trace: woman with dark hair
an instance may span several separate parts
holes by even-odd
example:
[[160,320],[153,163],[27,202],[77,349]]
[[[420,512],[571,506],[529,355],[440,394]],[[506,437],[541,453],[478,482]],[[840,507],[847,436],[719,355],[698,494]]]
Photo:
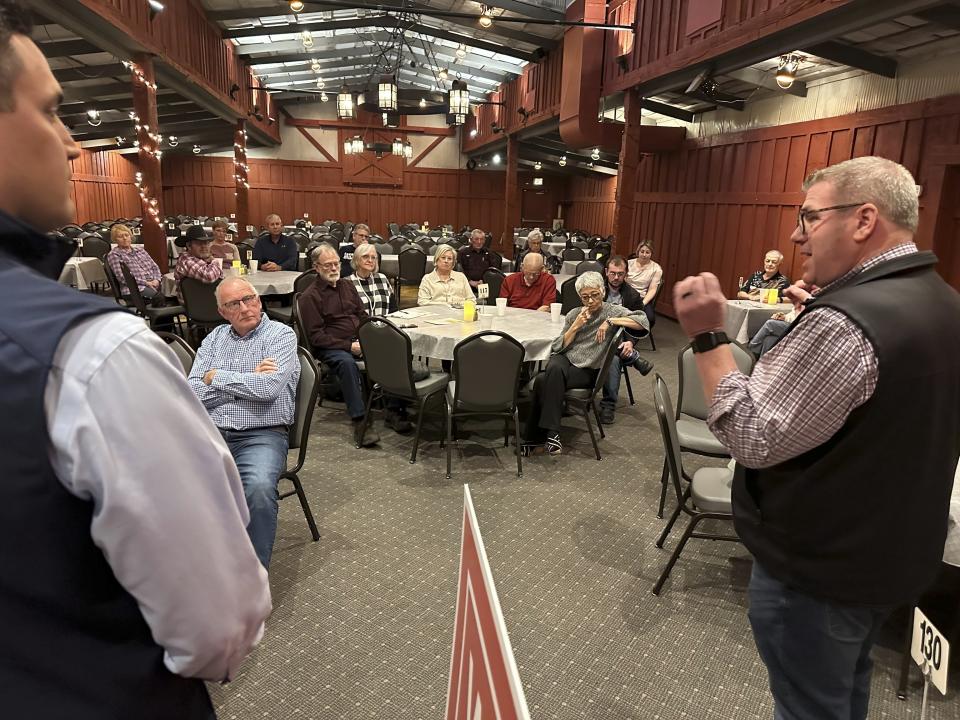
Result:
[[643,297],[643,306],[651,325],[654,322],[652,304],[661,285],[663,272],[661,266],[652,260],[653,249],[651,241],[643,239],[637,247],[636,256],[628,261],[626,282]]

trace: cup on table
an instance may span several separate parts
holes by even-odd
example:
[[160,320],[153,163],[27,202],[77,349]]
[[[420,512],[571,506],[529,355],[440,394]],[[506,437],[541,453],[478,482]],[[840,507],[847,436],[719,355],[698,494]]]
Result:
[[561,317],[562,303],[557,303],[555,302],[550,304],[550,308],[551,318],[552,322],[557,323],[561,321]]
[[259,264],[257,260],[250,260],[249,263],[249,272],[254,273],[258,271],[258,266]]
[[496,300],[496,308],[497,316],[501,317],[505,315],[505,310],[507,306],[507,298],[502,298],[498,297]]
[[492,328],[494,315],[488,310],[491,308],[483,308],[478,316],[480,328],[486,330]]

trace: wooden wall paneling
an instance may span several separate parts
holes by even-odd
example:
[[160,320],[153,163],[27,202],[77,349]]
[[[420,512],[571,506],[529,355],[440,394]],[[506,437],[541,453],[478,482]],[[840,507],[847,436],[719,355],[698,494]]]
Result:
[[112,151],[93,152],[88,150],[81,150],[81,154],[72,162],[71,195],[75,205],[75,222],[80,223],[110,219],[139,217],[141,213],[140,198],[133,184],[137,166],[124,156]]

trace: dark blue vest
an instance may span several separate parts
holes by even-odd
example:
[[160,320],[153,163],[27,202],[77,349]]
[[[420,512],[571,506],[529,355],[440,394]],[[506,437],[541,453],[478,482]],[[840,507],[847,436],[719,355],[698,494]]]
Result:
[[121,308],[101,298],[78,292],[40,274],[56,276],[73,247],[37,234],[0,212],[0,408],[0,436],[3,448],[0,464],[0,634],[0,715],[11,720],[32,719],[110,720],[190,718],[214,718],[204,683],[171,674],[162,663],[163,650],[156,644],[135,600],[119,583],[90,534],[94,502],[75,497],[62,486],[49,463],[44,393],[52,359],[64,333],[80,320]]

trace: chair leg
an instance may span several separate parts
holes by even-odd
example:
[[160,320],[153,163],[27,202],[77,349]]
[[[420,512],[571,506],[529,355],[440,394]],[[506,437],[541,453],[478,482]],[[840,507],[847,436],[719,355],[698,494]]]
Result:
[[354,429],[356,430],[355,444],[356,448],[360,449],[364,433],[370,421],[371,406],[376,392],[370,392],[368,395],[365,413],[359,427]]
[[656,351],[656,347],[654,337],[652,332],[652,328],[651,328],[648,334],[649,340],[650,340],[651,348],[652,351]]
[[513,417],[515,437],[515,447],[517,459],[518,471],[518,478],[522,478],[522,452],[519,429],[519,421],[517,408],[514,408],[513,413]]
[[635,405],[635,401],[630,380],[627,366],[623,365],[622,367],[622,371],[626,385],[630,406]]
[[504,419],[504,443],[503,447],[509,447],[509,418],[505,416]]
[[664,459],[661,480],[661,490],[657,516],[658,518],[662,519],[663,515],[668,487],[668,474],[667,459],[665,455]]
[[583,416],[588,429],[595,452],[597,461],[600,461],[601,459],[598,443],[592,424],[590,417],[590,411],[591,405],[584,406]]
[[605,438],[605,432],[602,423],[600,423],[599,417],[598,410],[595,398],[592,398],[590,406],[592,410],[597,423],[601,438]]
[[654,595],[659,595],[660,592],[672,569],[679,557],[686,543],[690,537],[695,527],[702,518],[696,514],[690,521],[672,555],[652,591]]
[[656,547],[662,549],[664,544],[672,529],[682,510],[682,506],[678,505],[663,530],[656,543]]
[[446,479],[451,479],[452,473],[452,447],[453,443],[452,424],[452,409],[448,404],[445,411],[446,419],[445,427],[446,437]]
[[296,474],[291,474],[286,476],[292,483],[299,500],[307,522],[314,542],[318,541],[320,536],[312,513],[299,478]]
[[899,700],[906,700],[908,696],[908,692],[910,669],[912,664],[911,651],[913,624],[913,616],[912,612],[907,612],[907,626],[904,646],[901,658],[899,682],[896,693]]
[[414,443],[411,455],[410,462],[411,464],[415,463],[419,444],[423,419],[424,413],[424,409],[426,404],[427,398],[419,398],[418,412],[417,425],[414,439]]

